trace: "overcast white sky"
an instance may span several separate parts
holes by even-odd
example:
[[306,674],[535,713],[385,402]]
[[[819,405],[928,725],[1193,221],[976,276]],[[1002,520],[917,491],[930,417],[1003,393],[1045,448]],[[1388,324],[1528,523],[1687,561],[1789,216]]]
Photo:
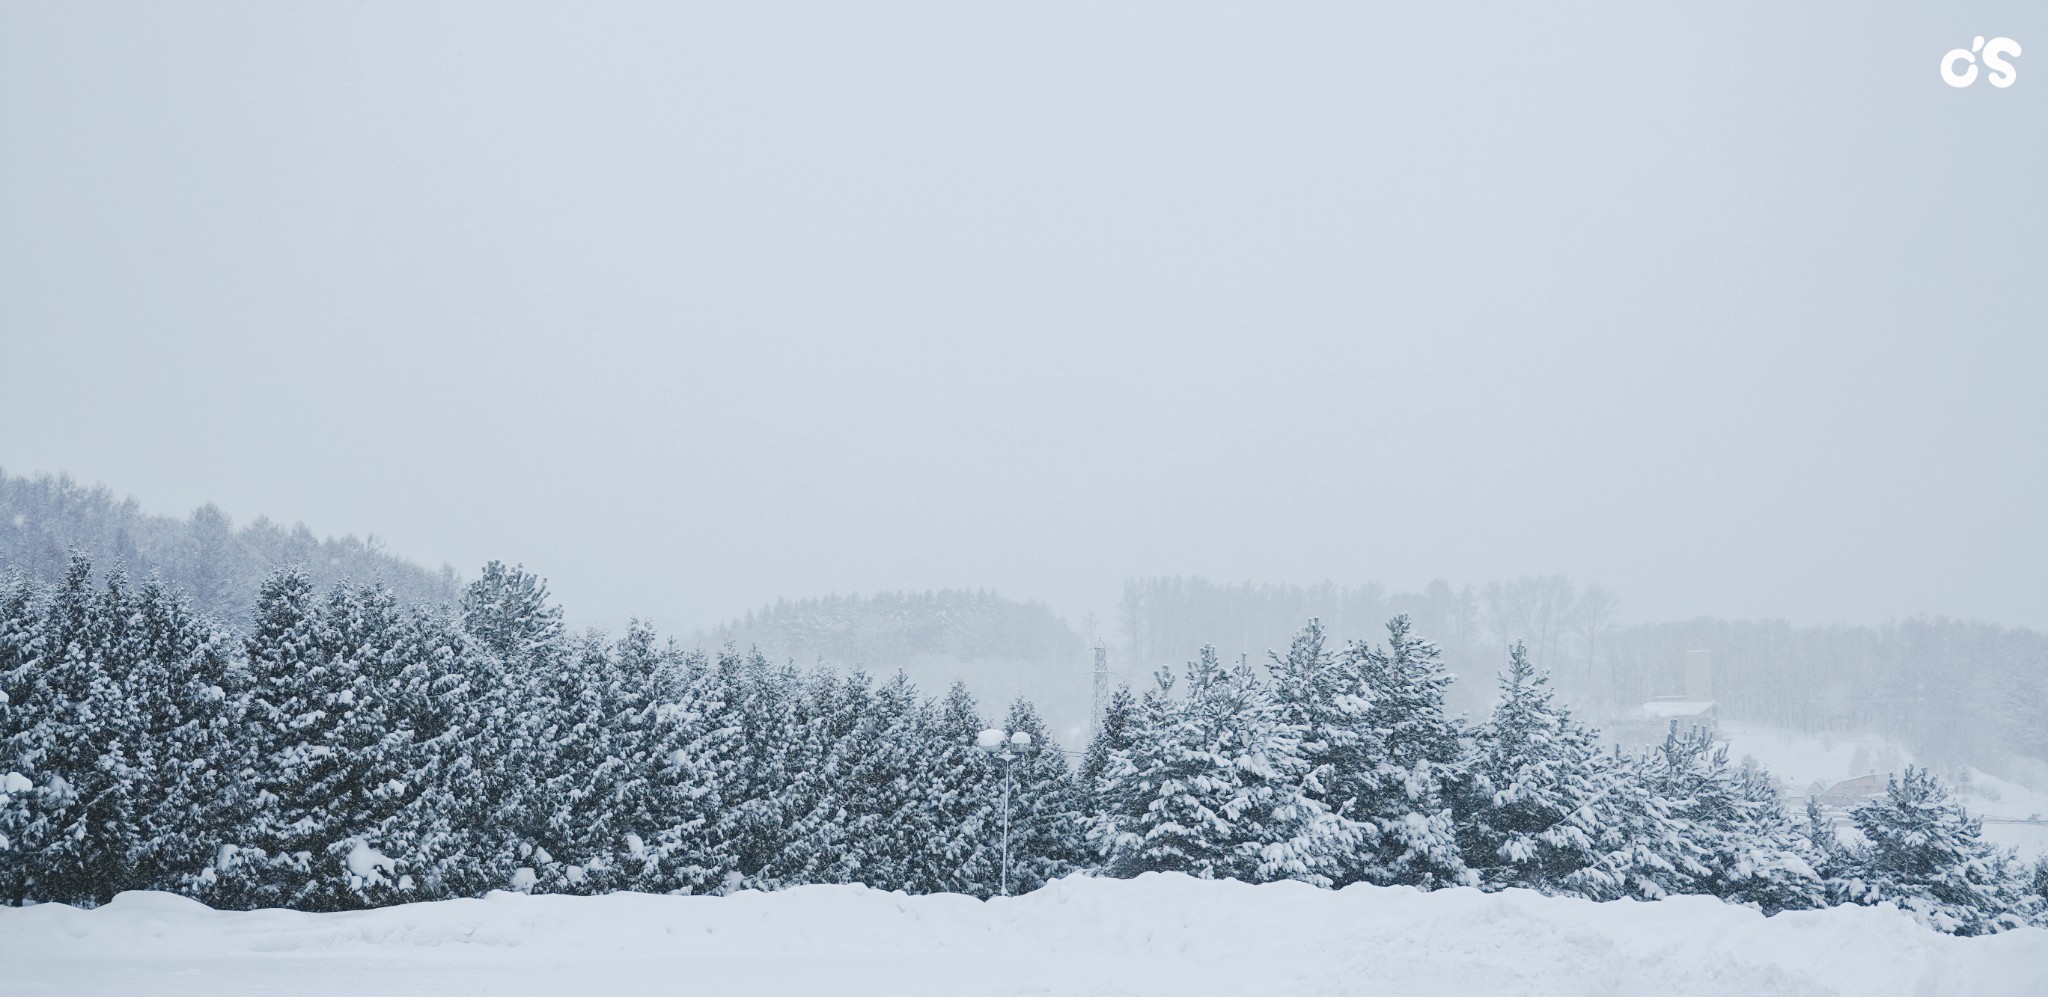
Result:
[[[1856,622],[1927,611],[2048,626],[2048,311],[2048,8],[2030,3],[1520,5],[1364,12],[1349,4],[79,4],[0,3],[0,463],[13,472],[66,471],[178,515],[201,503],[384,539],[422,562],[525,561],[586,621],[642,614],[681,630],[784,596],[967,584],[1047,599],[1070,612],[1112,604],[1124,575],[1191,572],[1229,580],[1426,582],[1560,572],[1615,589],[1630,620],[1711,615]],[[2011,89],[1943,86],[1936,61],[1977,34],[2012,36],[2030,49]]]

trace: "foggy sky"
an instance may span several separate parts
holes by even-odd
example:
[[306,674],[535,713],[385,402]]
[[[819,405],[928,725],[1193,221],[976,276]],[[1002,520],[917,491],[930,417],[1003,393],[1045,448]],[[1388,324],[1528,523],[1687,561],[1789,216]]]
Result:
[[[1861,623],[1925,611],[2048,626],[2047,401],[2048,8],[2016,3],[1608,5],[1397,12],[1302,4],[158,5],[0,4],[0,467],[71,473],[180,516],[198,504],[384,538],[394,552],[469,574],[491,557],[527,563],[585,621],[641,615],[682,630],[785,596],[966,585],[1107,612],[1125,575],[1185,572],[1225,580],[1421,583],[1560,572],[1619,592],[1627,620],[1715,615]],[[2026,45],[2012,88],[1943,86],[1936,60],[1981,33]]]

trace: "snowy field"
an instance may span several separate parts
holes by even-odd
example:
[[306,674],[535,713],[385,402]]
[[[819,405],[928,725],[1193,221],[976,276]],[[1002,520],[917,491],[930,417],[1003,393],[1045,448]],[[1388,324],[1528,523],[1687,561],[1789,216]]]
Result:
[[1600,904],[1534,895],[1357,887],[1334,893],[1291,884],[1255,886],[1152,874],[1133,881],[1068,878],[1030,895],[985,903],[960,896],[909,897],[852,887],[817,886],[720,898],[622,894],[593,898],[504,895],[343,914],[217,912],[169,894],[127,894],[97,911],[50,906],[0,910],[0,992],[74,995],[381,994],[696,994],[969,995],[1446,994],[1476,997],[1564,994],[1742,995],[2039,995],[2048,992],[2048,931],[2030,929],[1976,940],[1938,935],[1889,908],[1846,908],[1770,918],[1706,898]]
[[[1730,759],[1755,758],[1788,788],[1787,808],[1796,814],[1802,809],[1807,792],[1860,776],[1897,772],[1906,765],[1919,763],[1905,748],[1873,734],[1815,734],[1731,723],[1722,725],[1720,739],[1728,744]],[[2048,823],[2039,822],[2048,815],[2048,794],[1970,768],[1968,783],[1950,784],[1959,801],[1973,815],[1985,818],[1984,837],[1996,845],[2014,848],[2025,858],[2048,855]],[[1945,780],[1954,774],[1944,771]]]

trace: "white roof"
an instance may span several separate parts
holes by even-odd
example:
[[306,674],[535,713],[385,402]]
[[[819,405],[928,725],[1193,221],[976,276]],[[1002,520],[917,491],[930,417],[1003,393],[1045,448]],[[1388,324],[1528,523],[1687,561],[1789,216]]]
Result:
[[1645,715],[1661,719],[1703,716],[1716,710],[1718,703],[1708,700],[1656,699],[1644,704],[1643,708]]

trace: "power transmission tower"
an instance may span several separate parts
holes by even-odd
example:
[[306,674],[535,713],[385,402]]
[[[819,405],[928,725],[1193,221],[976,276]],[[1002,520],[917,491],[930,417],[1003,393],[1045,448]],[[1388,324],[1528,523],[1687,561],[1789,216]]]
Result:
[[1094,649],[1093,686],[1093,710],[1091,716],[1091,729],[1099,733],[1103,720],[1103,713],[1109,697],[1109,678],[1106,660],[1106,645],[1099,637]]

